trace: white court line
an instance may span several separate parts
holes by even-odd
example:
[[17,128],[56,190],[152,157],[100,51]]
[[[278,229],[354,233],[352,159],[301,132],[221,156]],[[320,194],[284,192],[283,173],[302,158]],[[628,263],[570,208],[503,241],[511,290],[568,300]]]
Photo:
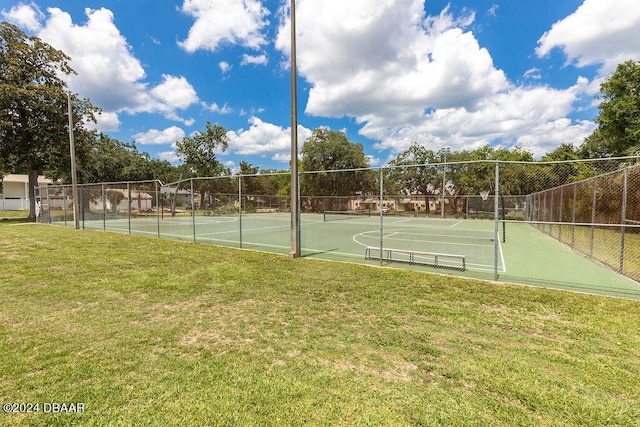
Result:
[[[495,244],[487,245],[483,245],[464,243],[453,243],[430,240],[418,240],[395,238],[387,238],[388,240],[421,243],[435,243],[442,244],[444,243],[453,245],[490,248],[494,248]],[[379,230],[372,230],[364,232],[358,233],[352,236],[352,240],[357,244],[363,247],[373,246],[371,245],[360,242],[357,238],[362,237],[366,239],[376,239],[376,244],[379,239],[379,236],[366,235],[369,233],[379,233]],[[467,265],[475,271],[484,271],[489,272],[494,271],[494,266],[491,264],[483,264],[468,262]],[[506,273],[506,266],[501,246],[499,241],[502,266],[502,272]],[[398,231],[388,236],[400,234],[403,231]],[[346,255],[346,254],[335,252],[331,252],[337,254]],[[405,231],[405,233],[414,234],[409,232]],[[428,233],[423,235],[429,235]]]
[[498,239],[499,253],[500,253],[503,270],[502,272],[505,273],[507,272],[506,267],[504,256],[500,239]]

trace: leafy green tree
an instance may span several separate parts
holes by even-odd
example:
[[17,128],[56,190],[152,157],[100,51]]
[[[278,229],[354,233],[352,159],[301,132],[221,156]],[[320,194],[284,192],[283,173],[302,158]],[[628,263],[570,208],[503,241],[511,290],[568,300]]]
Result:
[[[152,159],[147,152],[139,152],[135,144],[120,141],[102,133],[96,135],[94,132],[82,131],[80,133],[76,132],[76,152],[78,175],[79,182],[86,183],[136,181],[159,179],[163,182],[172,182],[178,180],[179,172],[177,167],[171,165],[167,160]],[[47,170],[45,174],[60,180],[65,183],[71,183],[71,178],[69,172],[67,159]]]
[[583,154],[590,158],[601,157],[611,157],[640,154],[640,61],[629,60],[617,66],[616,70],[600,85],[600,92],[598,96],[602,101],[599,106],[599,113],[595,120],[598,125],[596,131],[586,139],[582,147]]
[[137,151],[136,146],[130,143],[124,143],[101,133],[88,147],[88,152],[83,152],[79,157],[78,172],[79,180],[84,183],[110,182],[131,181],[142,180],[147,178],[147,169],[145,163],[148,163],[148,158]]
[[[216,156],[219,152],[224,152],[228,148],[229,140],[226,129],[220,125],[207,121],[205,131],[197,131],[193,136],[184,138],[176,144],[176,153],[183,161],[180,180],[184,177],[212,177],[231,176],[231,171],[218,160]],[[194,180],[194,190],[200,192],[201,199],[200,206],[209,208],[216,205],[216,193],[229,193],[234,191],[233,183],[228,180],[202,180]]]
[[[37,176],[48,168],[60,167],[61,160],[68,160],[68,108],[66,84],[60,76],[74,73],[69,64],[70,58],[63,52],[55,49],[36,37],[29,37],[17,27],[6,22],[1,22],[0,28],[0,169],[5,171],[10,170],[23,170],[29,175],[30,218],[35,218],[35,187],[37,183]],[[91,116],[95,110],[88,101],[81,102],[74,98],[73,106],[74,124],[77,130],[83,127],[82,117]]]
[[[354,143],[349,140],[345,133],[331,130],[327,128],[319,128],[314,130],[310,138],[306,140],[301,150],[301,156],[300,169],[305,172],[330,171],[338,171],[352,169],[368,168],[368,162],[362,143]],[[301,180],[302,191],[305,195],[318,196],[347,196],[362,192],[371,192],[375,187],[375,175],[370,171],[351,171],[353,172],[330,173],[315,173],[305,174]]]
[[177,148],[175,153],[183,160],[187,175],[199,177],[211,177],[223,175],[229,175],[230,171],[217,159],[216,155],[220,152],[224,152],[228,148],[229,140],[226,129],[218,124],[213,124],[207,120],[205,131],[196,131],[193,136],[184,138],[176,144]]
[[271,169],[269,170],[264,170],[263,173],[268,174],[269,180],[269,186],[271,189],[271,194],[283,197],[290,195],[291,185],[291,176],[290,178],[291,170],[279,170]]
[[568,143],[564,143],[542,157],[542,162],[568,162],[566,163],[555,163],[549,169],[550,174],[549,178],[554,186],[558,186],[588,178],[594,174],[593,169],[589,163],[585,162],[577,162],[582,158],[581,154],[581,150]]
[[438,187],[438,167],[434,165],[439,162],[438,156],[434,152],[413,141],[408,149],[399,154],[397,158],[388,162],[391,167],[386,174],[385,181],[385,188],[390,194],[423,195],[431,194],[434,189]]

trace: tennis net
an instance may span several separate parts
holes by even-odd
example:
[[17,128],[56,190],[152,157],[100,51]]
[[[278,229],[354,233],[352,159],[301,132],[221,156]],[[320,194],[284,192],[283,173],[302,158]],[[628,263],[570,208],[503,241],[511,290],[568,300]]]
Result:
[[338,210],[340,211],[332,210],[328,210],[324,211],[324,220],[325,222],[337,220],[345,220],[360,217],[371,217],[371,209],[362,209],[360,210]]

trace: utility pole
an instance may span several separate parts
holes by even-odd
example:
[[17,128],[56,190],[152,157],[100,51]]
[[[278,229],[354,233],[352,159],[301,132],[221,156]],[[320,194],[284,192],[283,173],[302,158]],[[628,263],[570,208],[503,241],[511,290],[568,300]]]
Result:
[[71,98],[71,93],[67,91],[68,103],[69,129],[70,152],[71,162],[72,188],[73,198],[73,209],[74,225],[75,229],[79,229],[79,203],[77,183],[77,177],[75,153],[75,149],[73,125],[73,114]]
[[295,13],[295,0],[291,0],[291,76],[291,249],[289,253],[289,258],[296,258],[300,256],[300,211],[299,188],[298,161],[298,147],[297,128],[298,124],[297,115],[297,76],[296,53],[296,36]]

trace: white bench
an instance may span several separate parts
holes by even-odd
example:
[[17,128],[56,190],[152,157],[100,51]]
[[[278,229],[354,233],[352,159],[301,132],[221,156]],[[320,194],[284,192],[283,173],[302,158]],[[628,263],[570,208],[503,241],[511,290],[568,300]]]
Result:
[[[464,271],[466,270],[466,259],[465,255],[418,251],[386,248],[374,247],[367,247],[365,253],[365,259],[372,259],[381,260],[389,262],[401,262],[408,263],[413,265],[417,264],[430,266],[438,268],[445,268]],[[442,258],[453,260],[457,260],[461,263],[458,265],[443,264],[440,262]]]

